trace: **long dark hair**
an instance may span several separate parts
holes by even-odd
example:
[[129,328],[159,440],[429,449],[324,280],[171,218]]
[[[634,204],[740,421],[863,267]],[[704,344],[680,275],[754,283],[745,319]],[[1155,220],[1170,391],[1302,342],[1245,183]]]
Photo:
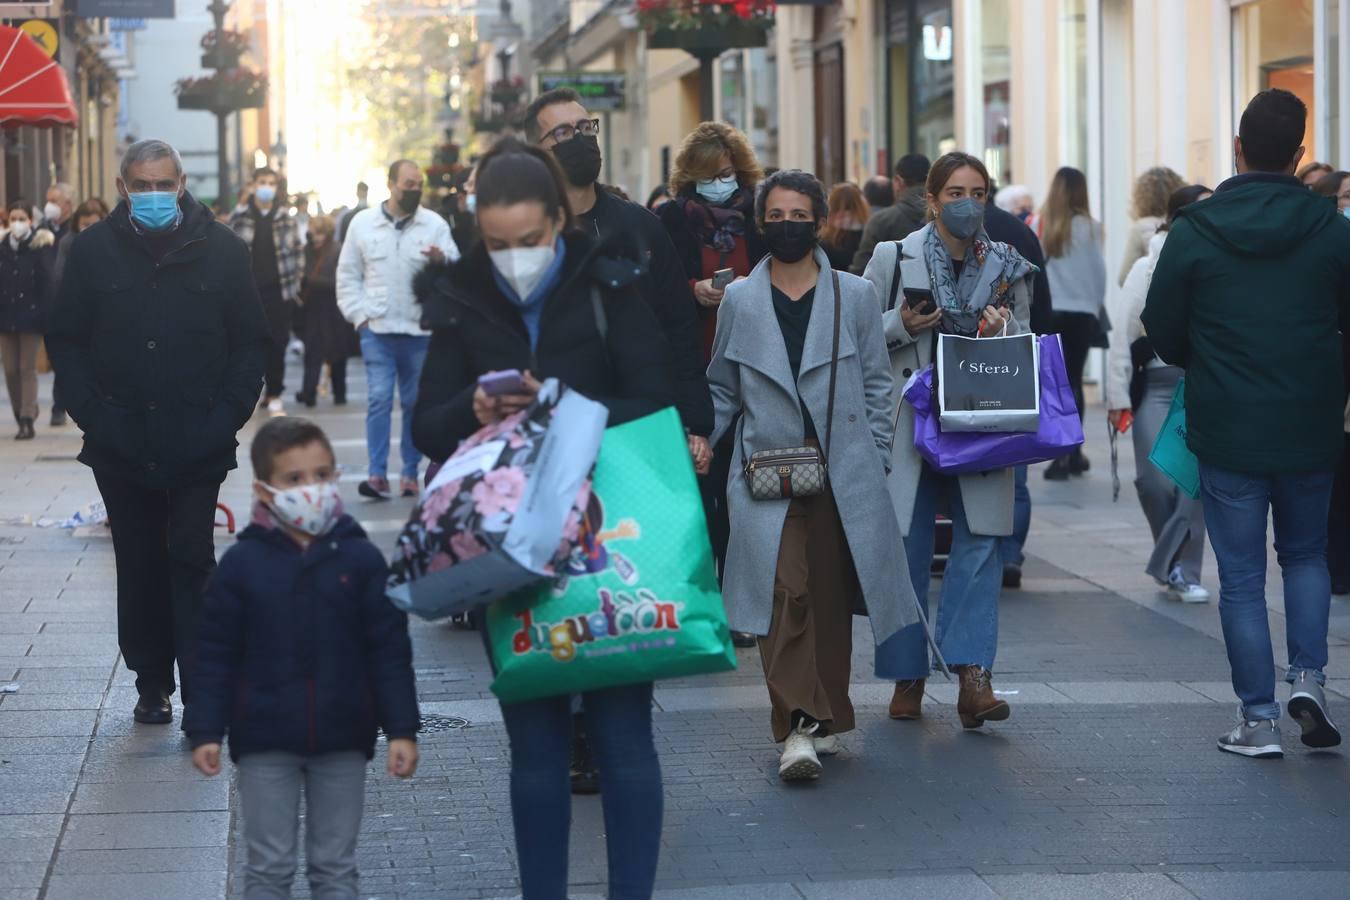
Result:
[[562,221],[562,231],[572,230],[576,222],[567,197],[564,176],[551,152],[510,138],[502,138],[480,159],[477,169],[475,189],[478,211],[491,207],[512,205],[524,202],[537,202],[542,204],[548,217]]

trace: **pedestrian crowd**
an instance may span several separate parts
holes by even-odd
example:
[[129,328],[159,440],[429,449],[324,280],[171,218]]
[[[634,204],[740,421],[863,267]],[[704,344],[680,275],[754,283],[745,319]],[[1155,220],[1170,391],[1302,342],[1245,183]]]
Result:
[[[445,219],[425,205],[423,169],[407,158],[389,165],[386,201],[319,215],[290,200],[276,170],[259,168],[234,209],[214,214],[189,194],[179,152],[158,139],[131,145],[121,165],[115,209],[54,184],[41,211],[12,200],[0,236],[0,353],[20,441],[35,436],[38,367],[55,367],[52,427],[74,419],[109,515],[116,558],[119,646],[137,687],[136,722],[170,724],[176,691],[196,767],[217,776],[224,747],[238,772],[249,898],[288,896],[296,872],[298,804],[305,796],[307,875],[316,897],[357,897],[356,851],[368,763],[383,732],[390,776],[415,774],[419,718],[406,613],[386,597],[391,565],[344,508],[332,442],[312,421],[286,415],[285,360],[294,332],[304,344],[299,406],[348,402],[347,359],[360,354],[367,375],[366,468],[358,493],[369,501],[430,497],[487,434],[512,434],[560,385],[602,406],[616,429],[673,406],[725,608],[725,641],[758,648],[768,697],[767,739],[783,745],[777,773],[786,782],[817,780],[856,723],[850,690],[854,614],[869,616],[877,677],[892,684],[891,719],[920,720],[929,677],[956,677],[962,728],[1009,720],[1013,709],[994,689],[1001,591],[1020,587],[1031,510],[1026,463],[942,467],[923,449],[922,432],[958,380],[944,364],[952,353],[994,353],[1052,333],[1077,438],[1043,473],[1061,482],[1087,473],[1085,373],[1092,348],[1106,349],[1103,390],[1109,433],[1132,436],[1139,501],[1155,543],[1143,569],[1182,602],[1205,602],[1205,539],[1217,560],[1220,615],[1241,719],[1218,748],[1254,758],[1283,755],[1279,722],[1286,709],[1310,747],[1340,744],[1324,693],[1330,594],[1350,590],[1350,173],[1302,160],[1307,109],[1291,93],[1267,89],[1249,103],[1232,146],[1237,174],[1211,189],[1159,167],[1138,176],[1117,291],[1108,292],[1104,239],[1082,170],[1061,167],[1039,209],[1026,186],[996,186],[980,157],[903,155],[890,178],[827,186],[800,169],[765,171],[742,132],[707,121],[683,139],[665,183],[641,206],[602,182],[601,123],[573,90],[541,94],[526,110],[522,139],[502,138],[473,165]],[[510,745],[511,806],[525,900],[566,897],[571,793],[600,792],[609,849],[609,896],[650,898],[660,850],[663,786],[652,730],[652,674],[501,706]],[[261,409],[269,415],[251,444],[253,509],[239,541],[216,563],[213,514],[243,426]],[[1264,588],[1269,514],[1286,591],[1288,704],[1278,702]],[[616,568],[624,557],[601,546],[617,525],[586,510],[565,537]],[[492,583],[461,621],[487,635]],[[401,408],[396,485],[389,465],[395,395]],[[599,612],[572,625],[572,643],[607,624]],[[942,571],[938,610],[929,618],[933,571]]]

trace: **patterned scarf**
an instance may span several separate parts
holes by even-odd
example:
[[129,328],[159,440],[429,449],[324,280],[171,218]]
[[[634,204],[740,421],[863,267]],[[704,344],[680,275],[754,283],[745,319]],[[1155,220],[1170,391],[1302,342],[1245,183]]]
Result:
[[691,189],[681,196],[682,207],[689,223],[703,244],[723,253],[734,251],[736,238],[746,233],[747,213],[751,211],[753,202],[753,191],[742,187],[725,202],[717,205],[711,204]]
[[1038,271],[1038,267],[1028,261],[1009,245],[991,241],[983,229],[977,234],[958,279],[947,248],[934,225],[929,230],[923,249],[932,292],[943,314],[942,329],[945,333],[966,336],[975,336],[985,306],[999,307],[1010,301],[1009,292],[1017,281]]

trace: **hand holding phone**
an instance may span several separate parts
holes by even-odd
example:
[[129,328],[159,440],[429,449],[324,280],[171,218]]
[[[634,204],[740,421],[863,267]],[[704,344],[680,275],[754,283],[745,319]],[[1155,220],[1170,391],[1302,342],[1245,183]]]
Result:
[[733,282],[735,278],[735,273],[733,268],[724,268],[715,271],[711,279],[713,288],[719,290],[723,290]]
[[942,319],[942,313],[939,309],[931,291],[924,289],[905,288],[904,293],[904,302],[900,309],[902,323],[906,331],[912,336],[937,327]]
[[486,373],[478,379],[478,385],[487,396],[494,397],[521,393],[524,387],[524,383],[521,371],[514,369]]

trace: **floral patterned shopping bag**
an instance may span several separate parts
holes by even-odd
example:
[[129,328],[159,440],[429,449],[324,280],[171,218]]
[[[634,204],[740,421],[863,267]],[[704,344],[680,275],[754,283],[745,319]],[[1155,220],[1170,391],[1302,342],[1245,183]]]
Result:
[[464,441],[431,481],[398,540],[387,593],[396,606],[427,619],[441,618],[472,609],[554,576],[561,564],[573,554],[576,538],[565,535],[570,520],[577,521],[590,495],[590,479],[608,415],[604,406],[560,385],[556,380],[547,380],[532,406],[480,431]]

